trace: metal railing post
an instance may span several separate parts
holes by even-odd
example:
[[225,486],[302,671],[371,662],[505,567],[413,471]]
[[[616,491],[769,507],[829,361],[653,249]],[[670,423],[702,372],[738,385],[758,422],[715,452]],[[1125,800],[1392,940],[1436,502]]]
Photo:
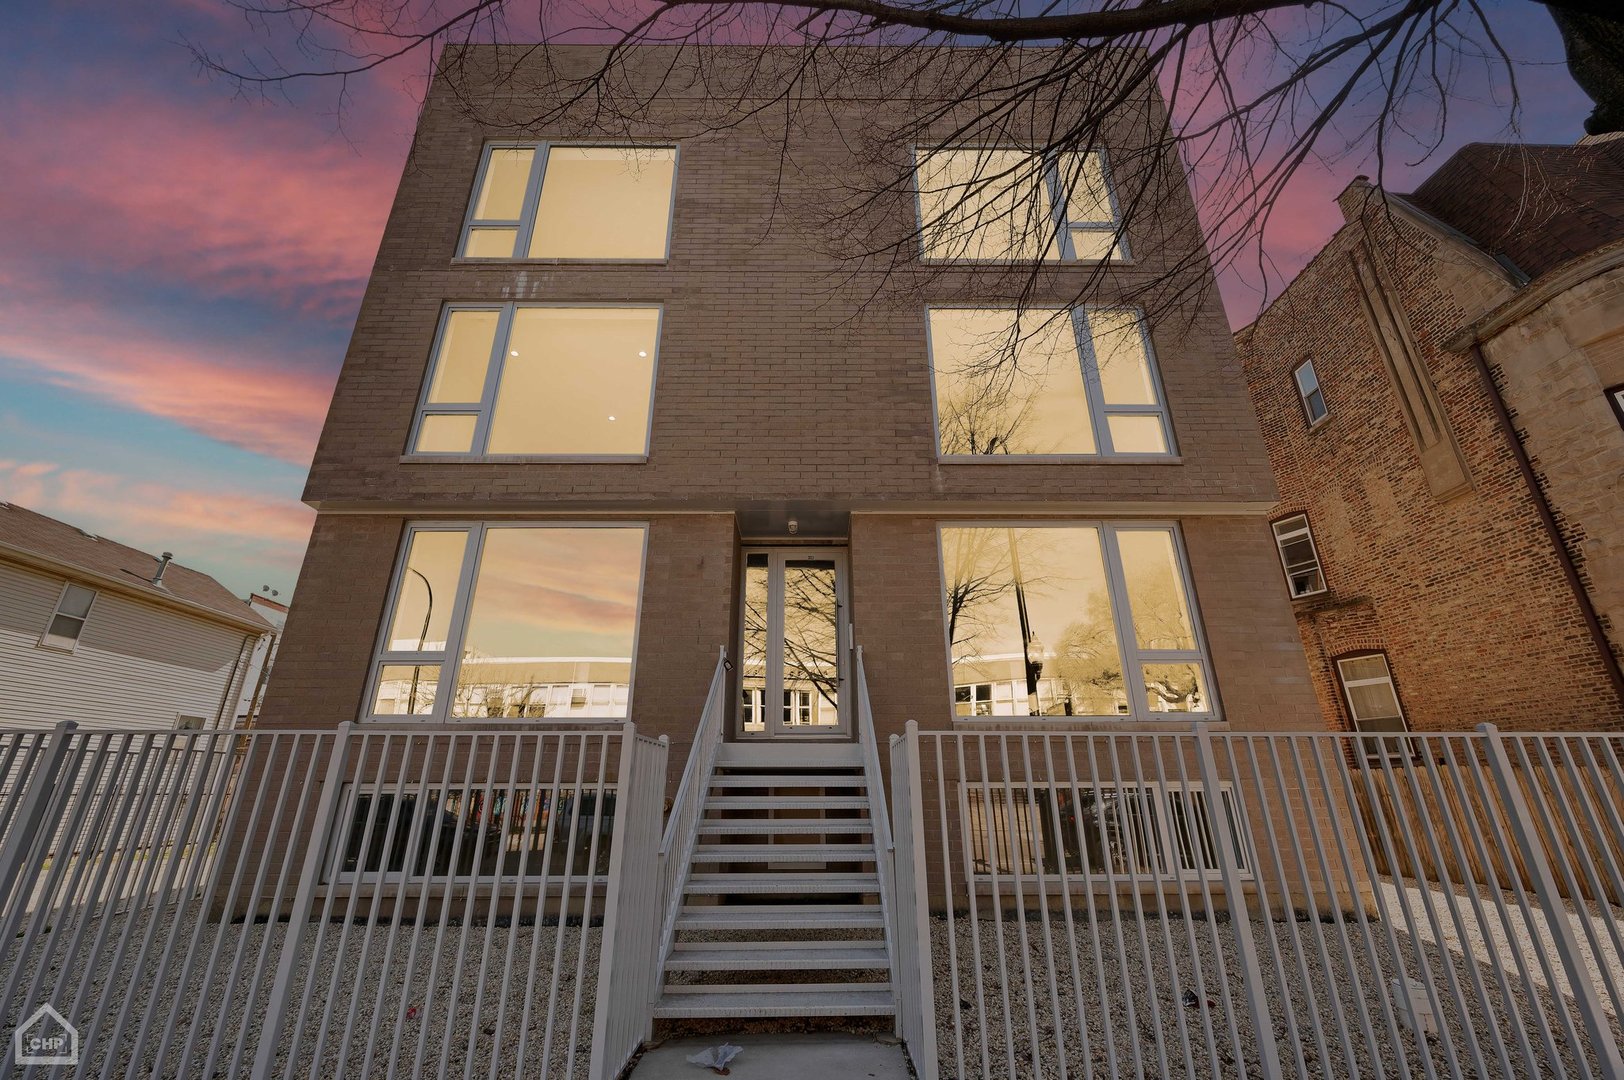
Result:
[[920,1080],[936,1080],[939,1070],[934,1001],[934,976],[928,896],[928,877],[923,817],[922,780],[918,723],[910,718],[905,725],[904,747],[907,773],[908,803],[906,809],[909,828],[908,848],[911,856],[908,866],[898,866],[899,871],[910,876],[914,915],[916,971],[902,973],[904,978],[912,976],[918,979],[919,1025],[917,1047],[911,1038],[907,1049]]
[[[610,1064],[619,1048],[608,1046],[611,1014],[634,1000],[647,1011],[647,992],[631,996],[621,992],[622,983],[632,983],[637,975],[619,954],[617,940],[621,932],[623,894],[629,886],[625,867],[627,839],[632,817],[641,801],[663,795],[633,790],[634,771],[638,752],[635,723],[628,721],[621,728],[621,751],[617,768],[617,806],[611,834],[607,892],[599,946],[600,954],[594,1008],[593,1029],[588,1069],[589,1080],[612,1080],[625,1062]],[[583,950],[586,928],[583,922]]]
[[1521,786],[1514,774],[1497,725],[1485,722],[1476,728],[1485,736],[1486,755],[1515,839],[1533,883],[1559,958],[1566,971],[1573,998],[1581,1014],[1601,1075],[1617,1080],[1624,1077],[1624,1060],[1612,1035],[1610,1019],[1598,995],[1547,858],[1543,841],[1533,826],[1533,818]]
[[55,828],[56,821],[46,823],[46,813],[57,790],[58,776],[71,742],[71,736],[78,726],[74,721],[62,721],[52,729],[44,752],[23,796],[22,804],[0,853],[0,914],[8,910],[14,891],[22,891],[25,898],[22,902],[26,907],[26,891],[33,885],[34,875],[22,873],[24,864],[38,844],[42,828]]
[[[1261,1073],[1266,1080],[1279,1080],[1283,1075],[1268,1002],[1249,916],[1234,838],[1224,819],[1221,783],[1208,725],[1196,724],[1195,729],[1197,751],[1206,799],[1208,819],[1217,844],[1223,885],[1245,981],[1247,1005],[1253,1023]],[[1235,794],[1237,808],[1241,805],[1238,789]]]
[[269,998],[251,1075],[256,1080],[269,1080],[289,1008],[294,974],[301,957],[303,940],[321,873],[321,862],[326,849],[326,839],[333,825],[348,759],[354,722],[345,721],[337,727],[313,827],[311,831],[275,978]]

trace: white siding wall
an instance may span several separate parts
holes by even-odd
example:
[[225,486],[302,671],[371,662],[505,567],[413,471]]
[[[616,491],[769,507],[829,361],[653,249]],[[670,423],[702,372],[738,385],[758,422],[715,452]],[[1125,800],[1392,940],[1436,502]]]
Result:
[[237,663],[246,632],[100,590],[74,653],[38,646],[63,588],[64,579],[9,564],[0,564],[0,728],[40,728],[71,719],[88,728],[117,726],[174,727],[177,715],[202,717],[207,725],[215,725],[223,698],[234,705],[244,666]]

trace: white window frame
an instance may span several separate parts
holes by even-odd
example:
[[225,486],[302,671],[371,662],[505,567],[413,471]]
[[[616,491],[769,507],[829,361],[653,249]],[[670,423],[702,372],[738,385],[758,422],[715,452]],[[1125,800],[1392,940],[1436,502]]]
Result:
[[[1048,724],[1117,722],[1126,724],[1150,722],[1186,725],[1224,723],[1222,704],[1181,531],[1177,521],[956,519],[937,522],[938,586],[941,597],[945,652],[948,674],[947,712],[953,724],[1008,723],[1014,722]],[[945,575],[946,566],[943,530],[960,528],[1064,529],[1095,528],[1099,530],[1109,598],[1129,709],[1115,714],[958,716],[955,709],[954,688],[953,669],[953,643],[947,636],[948,617]],[[1118,532],[1149,531],[1170,533],[1196,648],[1183,650],[1155,650],[1139,648],[1133,629],[1127,585],[1117,541]],[[1151,711],[1140,674],[1142,664],[1192,662],[1200,666],[1210,708],[1200,713]]]
[[[1010,464],[1081,461],[1123,463],[1178,463],[1180,458],[1155,349],[1143,310],[1133,305],[1087,304],[1072,308],[1006,308],[984,304],[936,304],[925,308],[925,327],[935,449],[938,462],[954,464]],[[935,311],[976,311],[999,310],[1021,315],[1065,312],[1069,318],[1078,355],[1095,445],[1095,453],[1031,454],[948,454],[941,451],[941,415],[929,315]],[[1149,370],[1151,388],[1156,401],[1148,404],[1106,404],[1088,317],[1091,312],[1129,312],[1135,316]],[[1155,416],[1159,421],[1166,449],[1164,453],[1115,452],[1109,424],[1110,416]]]
[[[680,171],[680,145],[674,142],[640,143],[620,141],[520,141],[487,142],[483,147],[456,248],[456,260],[480,263],[528,262],[548,264],[561,263],[659,264],[669,261],[678,175]],[[673,174],[666,223],[665,251],[659,258],[574,258],[530,257],[528,253],[533,236],[537,211],[544,184],[548,157],[553,148],[581,149],[671,150],[673,155]],[[519,219],[479,219],[475,214],[494,150],[534,150]],[[476,228],[511,228],[516,230],[513,255],[505,258],[464,255],[471,232]]]
[[[95,589],[66,580],[37,643],[39,647],[61,652],[75,653],[86,626],[100,596],[100,590]],[[83,616],[73,615],[63,611],[63,605],[71,589],[78,589],[91,595],[90,602]],[[77,620],[79,624],[77,632],[69,643],[65,644],[58,640],[53,640],[51,629],[58,617]]]
[[[1006,264],[1032,261],[1081,263],[1089,265],[1132,263],[1132,258],[1108,152],[1104,146],[1077,151],[1034,151],[1026,147],[994,143],[912,148],[916,223],[919,235],[921,261],[936,264]],[[1050,203],[1048,218],[1053,232],[1043,245],[1043,251],[1049,250],[1048,239],[1054,239],[1057,255],[1052,258],[1045,254],[1034,260],[1008,256],[997,258],[933,257],[928,254],[927,238],[929,225],[925,218],[919,172],[921,155],[960,152],[1017,152],[1031,158],[1042,157],[1042,182]],[[1110,222],[1071,220],[1067,217],[1069,191],[1064,188],[1060,176],[1059,159],[1061,152],[1098,155],[1112,218]],[[1114,239],[1114,255],[1103,260],[1078,258],[1071,232],[1073,227],[1093,231],[1109,231]]]
[[[1222,881],[1223,868],[1186,865],[1174,827],[1171,807],[1176,796],[1186,801],[1186,821],[1194,817],[1188,809],[1191,795],[1206,793],[1205,785],[1200,781],[1154,779],[1106,781],[1007,781],[989,779],[958,782],[960,820],[965,823],[966,850],[963,855],[967,875],[979,886],[998,881],[1042,882],[1051,887],[1060,886],[1060,871],[1037,873],[1005,871],[995,866],[980,871],[976,865],[969,792],[978,791],[985,806],[996,797],[1042,813],[1035,796],[1040,791],[1070,792],[1074,799],[1084,793],[1136,791],[1154,793],[1155,831],[1149,834],[1158,847],[1151,853],[1153,864],[1160,862],[1161,868],[1066,872],[1066,879],[1081,884],[1097,884],[1110,879],[1120,886],[1154,882]],[[1243,880],[1253,880],[1256,855],[1242,801],[1236,797],[1232,781],[1220,781],[1216,820],[1210,800],[1207,804],[1208,822],[1225,827],[1230,819],[1225,808],[1233,812],[1239,861],[1238,876]],[[984,834],[980,838],[984,851],[992,855],[1010,844],[1008,835],[997,838]],[[1209,838],[1215,859],[1223,849],[1215,831]],[[984,814],[982,820],[990,824],[995,818]],[[1019,837],[1025,847],[1033,838]]]
[[[1318,377],[1312,358],[1307,358],[1293,368],[1292,373],[1293,383],[1309,428],[1315,429],[1329,418],[1329,409],[1322,384]],[[1315,417],[1310,399],[1314,393],[1318,393],[1322,410],[1319,416]],[[1305,387],[1301,377],[1305,370],[1313,381],[1313,387]]]
[[[519,725],[577,725],[622,724],[632,716],[643,598],[647,581],[648,523],[636,521],[560,521],[429,521],[409,523],[404,532],[393,569],[386,603],[381,617],[359,720],[374,724],[440,724],[508,726]],[[493,529],[567,529],[598,528],[640,530],[643,536],[625,715],[598,717],[459,717],[450,715],[466,630],[486,534]],[[391,627],[413,538],[422,532],[466,532],[468,537],[447,627],[444,651],[401,651],[388,649]],[[434,706],[428,714],[373,714],[382,671],[387,666],[437,666],[441,669]]]
[[[412,461],[526,461],[647,463],[649,457],[665,305],[657,303],[582,301],[576,302],[508,303],[449,303],[443,307],[428,356],[416,409],[403,456]],[[529,454],[489,453],[486,449],[500,389],[514,319],[519,309],[549,309],[573,310],[651,310],[657,312],[648,391],[648,403],[642,453],[613,454],[567,453]],[[462,311],[496,311],[498,319],[479,402],[429,403],[429,398],[440,359],[441,348],[453,314]],[[470,451],[441,452],[416,450],[416,444],[425,419],[432,416],[474,416],[475,428]]]
[[[1385,650],[1374,649],[1339,656],[1334,660],[1336,675],[1354,732],[1381,740],[1366,747],[1367,756],[1374,758],[1385,756],[1396,758],[1415,753],[1416,747],[1413,740],[1403,738],[1403,734],[1410,731],[1407,715],[1393,677],[1389,658]],[[1398,719],[1402,725],[1401,732],[1368,731],[1362,727],[1353,700],[1352,689],[1357,686],[1374,685],[1385,682],[1390,689],[1399,712]],[[1373,658],[1381,658],[1384,673],[1382,677],[1350,680],[1345,675],[1343,666],[1346,662]],[[1376,746],[1384,746],[1389,740],[1404,750],[1377,750]]]
[[[1323,594],[1328,591],[1323,562],[1319,556],[1309,520],[1306,512],[1299,512],[1271,522],[1271,529],[1292,600],[1307,598]],[[1285,546],[1299,537],[1306,537],[1314,559],[1313,568],[1319,580],[1319,587],[1299,593],[1292,591],[1292,570],[1286,559]],[[1301,523],[1285,533],[1281,533],[1281,527],[1295,522]]]

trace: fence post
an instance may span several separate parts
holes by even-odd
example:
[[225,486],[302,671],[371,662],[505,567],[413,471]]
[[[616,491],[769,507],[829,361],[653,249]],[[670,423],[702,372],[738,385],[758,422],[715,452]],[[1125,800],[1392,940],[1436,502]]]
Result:
[[1575,1003],[1579,1008],[1603,1077],[1624,1078],[1624,1060],[1611,1032],[1609,1014],[1604,1010],[1546,856],[1543,840],[1535,829],[1530,809],[1513,769],[1497,725],[1483,722],[1476,729],[1484,735],[1488,761],[1516,842],[1524,858],[1560,960],[1566,970]]
[[916,972],[902,972],[904,979],[911,974],[918,978],[919,1012],[919,1046],[909,1045],[908,1051],[920,1080],[936,1080],[939,1072],[934,1002],[934,968],[931,946],[927,866],[923,820],[922,779],[918,723],[910,718],[905,725],[905,753],[908,792],[907,809],[909,830],[908,847],[911,857],[909,866],[897,868],[909,876],[914,915]]
[[0,912],[5,912],[15,890],[25,890],[33,885],[35,875],[22,873],[23,865],[35,848],[42,830],[54,829],[56,821],[46,822],[46,813],[57,790],[58,774],[66,757],[72,734],[78,726],[74,721],[62,721],[53,728],[38,766],[29,781],[22,803],[0,855]]
[[[611,1080],[625,1061],[609,1065],[618,1048],[608,1046],[611,1019],[616,1010],[635,1000],[637,1006],[648,1011],[648,992],[631,995],[619,993],[622,983],[632,983],[639,972],[626,970],[625,958],[618,956],[617,939],[625,931],[622,927],[622,894],[629,886],[625,866],[627,835],[635,809],[649,798],[663,798],[663,791],[657,795],[633,790],[635,761],[638,753],[635,723],[627,721],[621,729],[621,752],[616,776],[617,804],[611,837],[607,892],[600,939],[600,958],[594,1006],[593,1031],[588,1070],[588,1080]],[[583,923],[581,948],[585,948],[586,927]],[[633,957],[635,963],[643,957]]]
[[[345,721],[337,728],[312,830],[284,940],[251,1075],[256,1080],[269,1080],[289,1007],[293,980],[321,872],[321,862],[326,849],[326,837],[335,817],[349,756],[354,722]],[[276,916],[272,911],[268,934]]]
[[[1233,836],[1225,820],[1221,783],[1208,724],[1195,724],[1196,742],[1209,822],[1217,843],[1223,884],[1244,976],[1248,1009],[1253,1023],[1260,1060],[1260,1068],[1265,1080],[1277,1080],[1283,1075],[1248,910]],[[1243,805],[1236,793],[1237,813]]]

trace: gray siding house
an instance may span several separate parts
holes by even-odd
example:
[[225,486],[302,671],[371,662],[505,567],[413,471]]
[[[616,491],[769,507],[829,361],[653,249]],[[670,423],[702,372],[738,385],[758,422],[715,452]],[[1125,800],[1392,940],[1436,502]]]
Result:
[[210,576],[15,505],[0,503],[0,728],[44,728],[69,719],[84,727],[209,728],[231,727],[257,645],[275,629],[246,603]]

